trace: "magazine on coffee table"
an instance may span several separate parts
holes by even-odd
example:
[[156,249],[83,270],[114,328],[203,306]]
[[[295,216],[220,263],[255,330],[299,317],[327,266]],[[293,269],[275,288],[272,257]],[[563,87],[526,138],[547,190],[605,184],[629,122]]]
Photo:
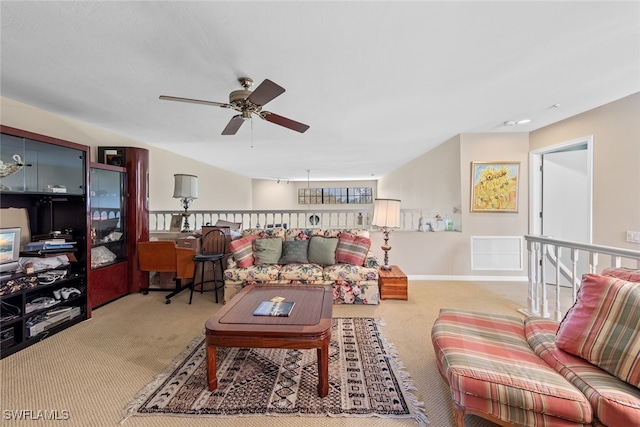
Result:
[[285,317],[289,316],[296,302],[290,301],[282,301],[278,302],[270,301],[263,301],[257,308],[253,313],[254,316],[272,316]]

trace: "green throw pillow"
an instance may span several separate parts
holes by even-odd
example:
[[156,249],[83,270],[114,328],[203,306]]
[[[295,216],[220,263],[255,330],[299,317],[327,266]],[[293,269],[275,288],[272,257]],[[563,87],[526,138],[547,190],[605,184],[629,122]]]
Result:
[[336,250],[338,243],[338,238],[327,238],[319,236],[313,236],[310,240],[308,254],[309,262],[321,265],[332,265],[336,264]]
[[288,264],[297,263],[304,264],[308,263],[308,250],[309,240],[298,240],[294,241],[284,241],[282,248],[282,255],[278,263],[281,264]]
[[279,238],[259,238],[254,241],[254,250],[255,264],[277,264],[281,257],[282,253],[282,239],[278,237]]

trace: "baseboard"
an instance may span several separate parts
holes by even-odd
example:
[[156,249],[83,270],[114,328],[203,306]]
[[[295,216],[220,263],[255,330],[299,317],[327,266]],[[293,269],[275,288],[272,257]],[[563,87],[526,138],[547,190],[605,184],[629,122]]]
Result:
[[528,281],[528,276],[476,276],[466,275],[462,276],[442,275],[407,275],[408,280],[416,280],[439,281],[511,281],[524,282]]

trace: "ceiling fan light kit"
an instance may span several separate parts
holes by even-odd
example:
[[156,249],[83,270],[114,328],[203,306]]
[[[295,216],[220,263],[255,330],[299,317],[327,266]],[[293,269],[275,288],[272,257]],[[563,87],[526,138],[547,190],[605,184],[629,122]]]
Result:
[[253,84],[253,79],[246,77],[240,77],[238,80],[244,89],[232,91],[229,95],[229,103],[225,103],[164,95],[159,96],[160,100],[165,100],[201,104],[233,109],[241,113],[233,116],[222,132],[222,135],[235,135],[244,121],[252,118],[252,114],[256,114],[262,119],[298,132],[303,133],[310,127],[307,125],[267,111],[262,111],[263,106],[280,95],[285,92],[285,89],[268,79],[265,79],[254,91],[248,90]]

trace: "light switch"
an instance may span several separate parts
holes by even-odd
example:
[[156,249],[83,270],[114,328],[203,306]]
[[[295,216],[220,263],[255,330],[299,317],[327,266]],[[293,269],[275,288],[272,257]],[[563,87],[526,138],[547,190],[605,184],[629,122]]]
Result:
[[626,240],[627,242],[636,243],[640,243],[640,232],[634,231],[627,231],[626,236]]

